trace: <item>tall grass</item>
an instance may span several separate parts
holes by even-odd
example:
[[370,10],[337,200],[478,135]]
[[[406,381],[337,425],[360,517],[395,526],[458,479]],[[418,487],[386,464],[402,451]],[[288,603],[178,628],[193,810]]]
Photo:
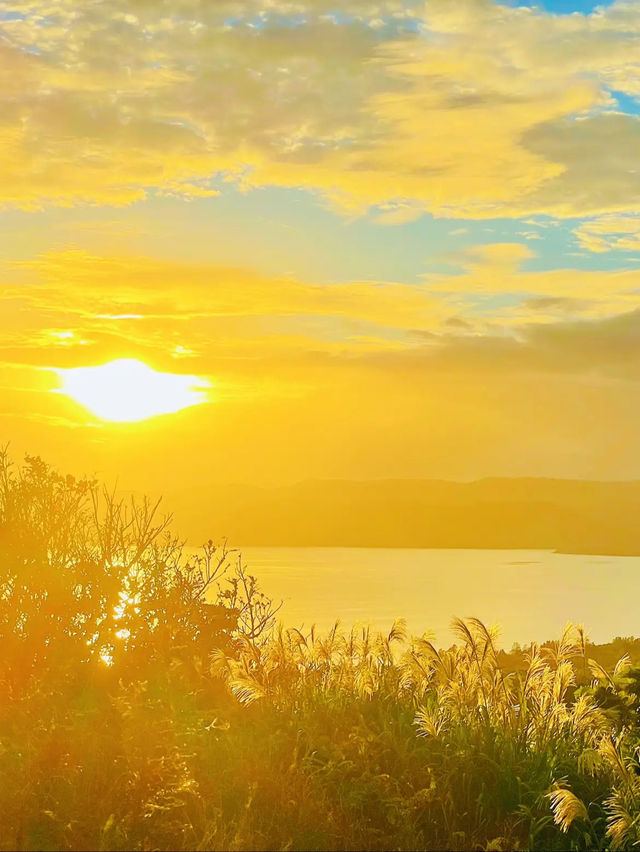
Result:
[[61,477],[35,458],[16,470],[4,454],[0,462],[0,849],[625,849],[640,844],[640,726],[638,722],[640,671],[625,655],[612,667],[596,661],[583,630],[569,624],[557,642],[530,646],[517,666],[499,649],[497,633],[477,619],[455,620],[456,645],[439,650],[430,636],[409,637],[401,620],[386,633],[338,625],[324,634],[275,625],[277,610],[236,555],[209,542],[196,557],[187,552],[153,503],[124,503],[92,482]]
[[[524,672],[504,671],[496,645],[496,634],[477,619],[455,620],[453,626],[459,642],[449,650],[438,650],[427,637],[407,639],[401,621],[386,636],[366,629],[342,632],[337,625],[326,635],[279,629],[260,645],[239,640],[232,655],[219,650],[212,653],[212,673],[223,678],[231,692],[245,708],[259,704],[299,718],[332,712],[338,725],[346,708],[356,708],[360,719],[378,718],[382,725],[412,715],[416,735],[425,741],[422,754],[429,783],[417,788],[403,767],[395,767],[395,780],[406,782],[404,804],[420,802],[420,819],[414,827],[413,842],[428,848],[588,848],[623,847],[636,841],[640,810],[637,749],[640,742],[635,718],[637,695],[628,693],[630,661],[623,657],[611,675],[587,655],[585,632],[569,623],[559,641],[543,648],[532,645]],[[603,702],[602,686],[610,704],[633,709],[624,724]],[[586,670],[592,676],[577,689],[577,683]],[[331,766],[331,776],[341,775],[338,766]]]

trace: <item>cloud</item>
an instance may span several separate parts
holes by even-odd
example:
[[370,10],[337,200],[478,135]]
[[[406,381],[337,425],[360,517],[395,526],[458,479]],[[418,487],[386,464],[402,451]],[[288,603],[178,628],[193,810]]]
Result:
[[261,363],[305,362],[310,353],[324,353],[333,358],[347,352],[385,351],[404,345],[408,331],[418,322],[425,328],[439,328],[453,311],[441,300],[431,295],[427,285],[366,281],[335,284],[311,284],[292,277],[273,277],[245,269],[162,261],[142,256],[103,256],[74,250],[50,253],[28,261],[14,263],[5,269],[5,283],[0,289],[0,358],[18,363],[63,367],[102,362],[119,357],[137,357],[165,370],[177,356],[188,354],[200,373],[253,374]]
[[633,212],[640,206],[640,174],[635,153],[640,145],[640,117],[620,114],[602,114],[577,119],[564,117],[534,127],[525,135],[523,142],[529,149],[546,159],[562,164],[562,171],[555,180],[538,186],[528,200],[533,211],[549,212],[556,216],[579,217],[604,213]]
[[533,255],[525,245],[507,243],[472,247],[454,258],[459,268],[451,275],[429,273],[418,286],[392,282],[358,281],[340,284],[311,284],[293,277],[271,277],[248,269],[170,262],[142,256],[104,256],[76,250],[53,252],[5,267],[5,282],[1,289],[0,358],[10,362],[59,367],[102,362],[118,357],[137,357],[165,370],[180,356],[187,356],[195,372],[255,380],[260,369],[274,378],[295,372],[298,383],[312,364],[413,352],[418,338],[435,351],[445,350],[453,340],[464,349],[466,338],[481,346],[500,337],[507,359],[512,347],[539,326],[558,327],[558,323],[595,321],[628,313],[639,305],[636,271],[522,270],[522,263]]
[[436,342],[454,324],[464,323],[464,334],[517,336],[522,328],[533,323],[555,323],[559,319],[603,318],[629,311],[640,303],[636,269],[608,271],[567,269],[531,270],[522,267],[534,254],[523,244],[499,243],[471,247],[454,255],[441,255],[434,260],[455,266],[451,274],[427,273],[420,284],[368,281],[326,284],[310,283],[291,276],[270,276],[248,269],[162,260],[140,255],[101,255],[79,250],[50,252],[29,260],[6,264],[1,289],[0,352],[45,365],[50,357],[87,360],[128,355],[166,362],[170,352],[187,350],[204,359],[206,370],[214,357],[230,363],[287,352],[301,359],[304,352],[347,353],[382,352],[411,348],[415,329],[435,335]]
[[638,251],[640,247],[640,216],[604,216],[598,218],[584,221],[573,231],[581,247],[596,253],[602,253],[615,250],[630,251]]
[[[521,244],[505,243],[471,247],[460,253],[437,256],[435,260],[457,265],[461,271],[457,274],[429,273],[422,277],[433,295],[455,294],[469,306],[479,299],[487,299],[491,301],[485,318],[495,321],[502,318],[506,325],[543,319],[532,298],[545,298],[543,304],[547,309],[562,304],[565,308],[574,307],[578,315],[591,312],[602,317],[634,308],[638,303],[638,273],[636,268],[622,268],[609,271],[562,268],[543,270],[521,268],[523,262],[534,257],[533,251]],[[513,307],[513,299],[504,302],[504,297],[523,296]],[[548,318],[555,319],[555,312]]]
[[442,315],[442,308],[438,301],[430,296],[425,285],[369,281],[340,284],[309,284],[287,276],[274,278],[246,269],[221,267],[165,261],[142,256],[97,256],[79,249],[49,253],[29,261],[16,262],[11,266],[24,283],[5,289],[5,298],[21,299],[39,309],[55,307],[86,318],[105,316],[139,316],[158,319],[162,317],[188,320],[206,317],[299,317],[307,316],[359,320],[399,328],[408,327],[418,316],[427,321]]
[[565,297],[543,296],[540,296],[527,299],[521,304],[523,308],[532,312],[540,312],[553,311],[562,314],[570,313],[574,314],[589,310],[591,303],[587,300],[577,299],[573,299]]
[[208,1],[116,0],[82,4],[68,0],[8,0],[0,26],[0,67],[5,84],[0,95],[0,198],[3,203],[25,207],[83,202],[125,205],[156,192],[198,197],[221,191],[215,176],[249,187],[269,185],[302,187],[319,194],[341,211],[359,212],[382,205],[381,221],[402,223],[427,210],[442,216],[481,218],[545,213],[562,217],[633,211],[640,200],[640,178],[634,158],[640,132],[640,117],[622,114],[608,93],[614,88],[632,96],[640,92],[637,40],[640,35],[640,2],[621,0],[590,15],[552,16],[540,10],[505,6],[489,0],[432,0],[415,4],[394,0],[341,2],[339,15],[330,0]]
[[392,373],[408,375],[425,374],[463,374],[468,377],[481,374],[490,382],[496,382],[503,376],[519,376],[522,381],[538,376],[572,377],[576,381],[597,385],[599,381],[632,383],[635,395],[640,381],[640,308],[610,317],[523,324],[515,334],[507,335],[503,333],[465,334],[464,330],[456,327],[439,337],[436,347],[429,338],[425,345],[401,351],[366,355],[365,359]]

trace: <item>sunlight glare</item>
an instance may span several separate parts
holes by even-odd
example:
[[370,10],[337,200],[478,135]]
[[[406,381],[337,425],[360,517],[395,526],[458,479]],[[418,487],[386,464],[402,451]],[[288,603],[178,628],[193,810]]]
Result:
[[120,359],[96,367],[81,367],[68,369],[54,368],[63,386],[53,392],[64,393],[102,420],[113,422],[136,422],[159,415],[177,412],[185,408],[206,402],[209,398],[207,391],[211,386],[207,380],[196,376],[157,372],[143,362],[132,359]]

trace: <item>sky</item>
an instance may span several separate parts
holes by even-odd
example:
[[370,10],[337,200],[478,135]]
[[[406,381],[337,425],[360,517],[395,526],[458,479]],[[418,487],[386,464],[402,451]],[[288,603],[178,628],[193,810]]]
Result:
[[[0,436],[16,456],[38,454],[64,470],[97,475],[122,486],[172,495],[183,510],[229,482],[271,486],[309,479],[445,478],[531,475],[596,479],[640,478],[637,424],[640,414],[640,0],[603,3],[551,0],[537,4],[488,0],[215,0],[4,0],[0,13]],[[113,422],[65,391],[65,371],[102,366],[125,358],[160,372],[197,384],[197,403],[134,422]],[[138,396],[145,391],[121,373],[111,388],[99,370],[87,374],[92,395]]]

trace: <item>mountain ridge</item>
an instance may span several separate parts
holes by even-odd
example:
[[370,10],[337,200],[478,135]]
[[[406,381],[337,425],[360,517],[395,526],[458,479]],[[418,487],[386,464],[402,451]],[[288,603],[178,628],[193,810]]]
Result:
[[311,479],[288,485],[270,487],[227,484],[191,490],[190,513],[176,518],[191,541],[211,534],[211,530],[240,546],[320,546],[554,549],[565,552],[622,555],[640,555],[640,480],[601,481],[534,477],[487,477],[467,482],[415,479],[359,480]]

